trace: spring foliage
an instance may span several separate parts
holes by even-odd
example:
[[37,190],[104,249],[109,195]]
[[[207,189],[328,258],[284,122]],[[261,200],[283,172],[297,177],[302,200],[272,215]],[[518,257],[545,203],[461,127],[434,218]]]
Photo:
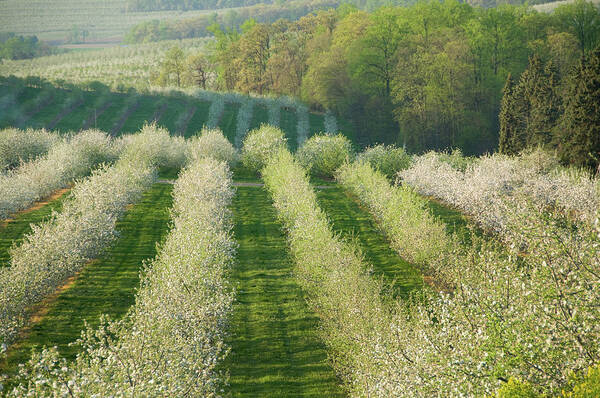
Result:
[[87,329],[79,342],[84,348],[73,363],[69,364],[53,349],[35,353],[20,375],[22,382],[8,396],[21,396],[34,393],[38,396],[52,396],[73,394],[80,396],[220,396],[225,375],[216,368],[228,351],[224,341],[226,326],[233,299],[231,288],[226,277],[233,260],[235,245],[231,236],[231,212],[227,209],[233,195],[231,175],[225,163],[206,158],[196,161],[182,173],[174,188],[173,227],[157,256],[146,268],[135,304],[122,321],[111,321],[105,318],[98,330]]
[[300,164],[308,170],[312,175],[323,177],[333,177],[334,172],[343,164],[351,160],[354,155],[351,144],[347,137],[340,134],[335,135],[317,134],[308,139],[300,148],[296,155]]
[[276,127],[265,125],[260,125],[262,126],[249,132],[244,140],[241,156],[241,161],[244,166],[251,171],[258,173],[266,164],[271,157],[282,149],[287,148],[287,141],[283,131]]

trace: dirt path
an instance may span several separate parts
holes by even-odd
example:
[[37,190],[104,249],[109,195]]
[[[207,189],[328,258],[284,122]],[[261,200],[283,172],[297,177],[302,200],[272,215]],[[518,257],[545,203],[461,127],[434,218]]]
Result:
[[45,206],[64,195],[66,193],[70,191],[71,187],[67,187],[58,190],[53,193],[49,196],[39,201],[38,201],[28,208],[20,211],[10,216],[10,218],[0,221],[0,229],[5,227],[8,224],[14,220],[14,218],[20,215],[29,213],[39,209]]

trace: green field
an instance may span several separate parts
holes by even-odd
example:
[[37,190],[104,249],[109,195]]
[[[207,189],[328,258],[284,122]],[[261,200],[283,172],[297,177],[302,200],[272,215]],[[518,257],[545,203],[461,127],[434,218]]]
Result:
[[[141,22],[155,19],[176,18],[188,18],[215,12],[215,10],[142,12],[127,12],[124,1],[118,0],[50,0],[46,1],[36,0],[5,0],[0,2],[0,24],[2,32],[13,32],[23,35],[37,35],[41,40],[64,42],[74,26],[80,29],[87,29],[89,33],[87,41],[93,43],[95,42],[117,44],[131,27]],[[225,12],[228,10],[219,10],[216,12]]]
[[365,210],[361,208],[357,199],[347,193],[340,187],[317,190],[317,196],[319,205],[329,218],[332,224],[333,230],[343,238],[356,242],[368,264],[372,265],[374,275],[383,279],[385,284],[389,286],[394,296],[405,297],[412,291],[421,287],[423,280],[421,275],[417,268],[404,260],[391,248],[385,238],[381,233],[371,215]]
[[155,184],[149,191],[145,193],[139,203],[133,206],[117,224],[117,230],[121,235],[113,246],[100,258],[88,264],[67,289],[42,303],[38,312],[44,315],[24,333],[24,339],[12,346],[5,361],[0,363],[0,371],[11,373],[18,364],[27,361],[33,347],[57,346],[60,353],[71,359],[75,356],[79,348],[68,344],[79,338],[85,321],[92,327],[98,324],[100,315],[107,314],[114,318],[119,318],[124,315],[134,301],[136,291],[139,285],[139,274],[144,260],[153,258],[156,253],[156,246],[168,232],[172,185],[168,184]]
[[31,225],[40,223],[50,218],[53,211],[61,212],[62,204],[69,195],[65,193],[58,198],[32,211],[21,212],[8,222],[0,222],[0,267],[9,266],[10,258],[9,250],[13,245],[18,245],[31,230]]
[[[83,90],[75,92],[68,89],[50,86],[43,88],[25,85],[24,80],[17,80],[18,84],[5,82],[0,84],[0,100],[12,100],[9,111],[0,112],[0,129],[17,125],[21,128],[45,128],[62,132],[77,131],[86,128],[97,128],[116,136],[139,131],[144,124],[156,120],[158,125],[166,128],[174,135],[189,137],[197,134],[208,120],[211,103],[190,93],[179,92],[174,95],[157,92],[125,93],[105,90],[95,91]],[[241,105],[237,102],[226,102],[218,124],[230,141],[235,142],[238,118]],[[289,145],[292,150],[297,149],[297,127],[298,119],[295,111],[281,108],[280,126],[287,136]],[[268,110],[257,100],[250,123],[250,128],[255,128],[268,121]],[[323,114],[309,113],[309,136],[323,130]],[[30,110],[39,102],[43,103],[33,114]],[[352,137],[353,133],[348,130],[347,135]],[[43,101],[48,95],[52,100]]]
[[238,187],[233,206],[235,225],[234,234],[239,245],[237,262],[231,276],[237,292],[231,326],[231,353],[223,366],[229,371],[232,396],[323,397],[342,396],[336,377],[328,363],[325,348],[318,336],[318,321],[316,315],[309,310],[302,291],[293,278],[293,264],[287,249],[287,245],[268,195],[262,187]]

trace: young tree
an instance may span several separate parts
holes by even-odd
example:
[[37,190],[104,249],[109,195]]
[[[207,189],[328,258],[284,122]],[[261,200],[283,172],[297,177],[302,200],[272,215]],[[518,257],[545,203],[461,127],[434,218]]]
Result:
[[206,90],[210,77],[214,70],[214,65],[206,55],[202,54],[195,54],[188,57],[186,61],[186,70],[193,84],[200,87],[204,90]]
[[172,83],[173,81],[177,87],[181,87],[183,75],[185,71],[185,55],[182,49],[176,46],[175,46],[168,50],[162,63],[160,72],[156,79],[156,81],[159,85],[164,86]]
[[510,155],[515,153],[513,146],[513,138],[515,135],[515,130],[517,126],[515,111],[513,104],[513,95],[515,84],[511,74],[509,72],[503,91],[499,119],[500,124],[499,143],[499,152],[501,153]]

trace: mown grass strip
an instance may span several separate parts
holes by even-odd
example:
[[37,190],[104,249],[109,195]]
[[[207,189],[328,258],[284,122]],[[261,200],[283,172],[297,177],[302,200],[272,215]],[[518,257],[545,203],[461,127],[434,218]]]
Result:
[[250,130],[254,129],[259,128],[261,124],[265,123],[266,125],[269,121],[269,116],[268,112],[267,107],[261,104],[255,104],[253,111],[253,116],[250,123],[249,128]]
[[308,138],[313,135],[325,131],[324,120],[324,115],[320,114],[309,113],[309,123],[310,129]]
[[171,193],[173,188],[171,184],[156,184],[144,194],[140,202],[133,206],[117,224],[117,229],[121,235],[113,247],[97,260],[90,263],[77,277],[71,286],[40,309],[44,314],[41,320],[33,324],[25,333],[25,338],[10,348],[6,361],[0,363],[0,373],[12,374],[18,365],[28,359],[32,348],[46,346],[57,346],[60,353],[68,358],[74,358],[79,347],[68,345],[79,337],[85,321],[95,328],[101,314],[107,314],[114,318],[121,318],[133,303],[139,282],[139,274],[143,261],[156,256],[156,244],[162,240],[168,231],[169,219],[169,212],[172,202]]
[[32,230],[31,225],[40,223],[49,219],[53,211],[61,211],[64,200],[68,197],[68,194],[62,194],[60,197],[32,211],[27,211],[17,214],[14,218],[9,221],[0,221],[0,267],[8,266],[10,259],[9,251],[13,244],[19,244],[28,233]]
[[210,107],[210,103],[206,101],[192,101],[196,109],[194,114],[187,126],[185,133],[185,137],[188,138],[199,134],[207,121]]
[[298,146],[297,137],[297,118],[295,110],[293,110],[282,108],[281,111],[280,127],[285,133],[286,137],[288,141],[288,145],[291,151],[295,152]]
[[219,121],[218,126],[223,132],[225,136],[229,139],[231,143],[235,143],[235,139],[237,124],[237,118],[239,110],[241,106],[239,103],[226,103],[224,110]]
[[393,296],[406,297],[412,291],[421,287],[423,282],[423,278],[417,268],[403,259],[390,247],[389,243],[381,233],[375,221],[368,211],[361,208],[356,198],[339,187],[317,190],[317,198],[320,208],[326,213],[329,218],[335,233],[339,234],[345,239],[352,240],[358,244],[367,263],[373,265],[373,272],[375,276],[384,278],[384,281],[391,287]]
[[238,187],[233,203],[235,225],[234,230],[235,238],[239,244],[238,261],[232,273],[231,279],[236,285],[236,301],[232,318],[230,343],[232,350],[224,366],[230,371],[231,396],[264,397],[328,397],[343,396],[334,373],[327,360],[326,350],[318,335],[318,318],[308,308],[303,294],[292,275],[293,264],[288,252],[286,240],[276,219],[273,207],[267,193],[263,188],[251,187]]

